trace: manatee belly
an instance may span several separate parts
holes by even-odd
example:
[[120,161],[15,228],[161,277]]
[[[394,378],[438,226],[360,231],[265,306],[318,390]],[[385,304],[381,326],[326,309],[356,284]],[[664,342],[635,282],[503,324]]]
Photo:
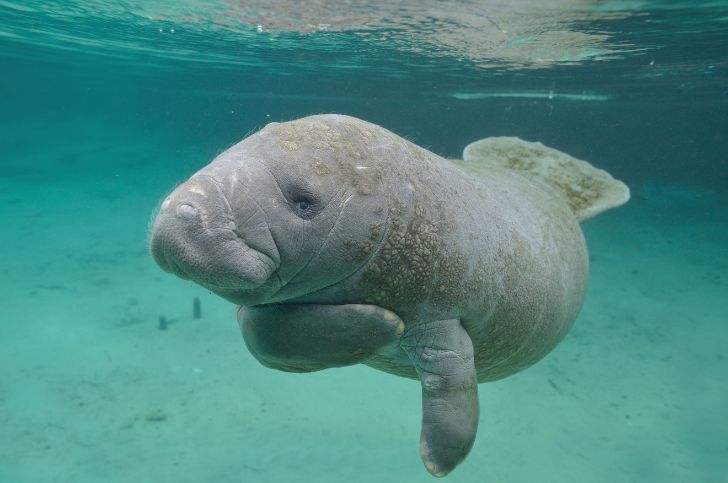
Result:
[[490,284],[483,294],[483,305],[472,307],[463,315],[462,321],[473,341],[476,354],[476,365],[480,382],[502,378],[529,367],[549,353],[565,336],[573,324],[581,308],[586,291],[588,275],[588,258],[586,245],[581,228],[568,206],[550,192],[533,186],[523,178],[507,175],[505,179],[497,179],[496,184],[512,186],[510,191],[516,199],[509,200],[510,211],[508,215],[512,221],[512,232],[506,245],[499,247],[499,260],[487,259],[497,267],[490,270],[490,276],[500,279],[499,285]]
[[[410,325],[447,316],[460,319],[473,342],[479,382],[500,379],[526,368],[544,357],[562,340],[572,325],[581,307],[586,288],[588,272],[588,256],[581,228],[566,204],[547,190],[540,189],[519,176],[495,172],[490,180],[477,183],[463,180],[459,185],[459,203],[452,203],[458,224],[449,235],[455,239],[443,245],[464,252],[467,265],[462,281],[450,281],[458,287],[453,292],[468,294],[463,298],[457,298],[458,306],[446,313],[430,296],[419,303],[420,311],[415,319],[402,318]],[[366,363],[371,367],[405,377],[418,378],[404,351],[396,347],[390,347]],[[398,312],[397,299],[383,300],[390,310]],[[459,174],[450,172],[442,177],[451,181]],[[441,287],[435,286],[429,291],[436,294]],[[415,313],[408,307],[406,312]]]

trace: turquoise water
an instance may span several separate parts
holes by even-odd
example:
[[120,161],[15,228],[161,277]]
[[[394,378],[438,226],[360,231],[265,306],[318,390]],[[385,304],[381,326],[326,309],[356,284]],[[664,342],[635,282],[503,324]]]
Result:
[[[239,334],[234,307],[203,289],[162,272],[147,253],[147,229],[152,212],[171,189],[226,148],[268,123],[328,112],[353,115],[381,125],[442,156],[457,158],[466,144],[486,136],[507,135],[544,143],[603,168],[631,186],[632,201],[583,225],[590,251],[590,285],[585,305],[571,333],[544,361],[514,377],[480,386],[481,422],[473,451],[446,480],[454,482],[728,482],[728,110],[728,2],[595,1],[441,2],[294,2],[10,1],[0,1],[0,294],[0,482],[279,482],[432,481],[419,460],[420,384],[360,366],[302,375],[264,369],[247,351]],[[193,298],[201,300],[202,318],[193,319]]]

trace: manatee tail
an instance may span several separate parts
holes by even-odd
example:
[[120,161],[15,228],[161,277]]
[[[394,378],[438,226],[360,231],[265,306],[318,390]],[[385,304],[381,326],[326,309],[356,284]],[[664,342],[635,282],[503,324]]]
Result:
[[596,168],[587,162],[577,159],[555,149],[547,147],[538,142],[528,142],[515,137],[490,137],[469,144],[463,151],[464,164],[473,169],[493,167],[505,168],[518,171],[522,175],[541,180],[563,195],[577,218],[581,222],[591,218],[602,212],[621,205],[629,200],[630,194],[628,187],[620,181],[615,179],[606,171]]

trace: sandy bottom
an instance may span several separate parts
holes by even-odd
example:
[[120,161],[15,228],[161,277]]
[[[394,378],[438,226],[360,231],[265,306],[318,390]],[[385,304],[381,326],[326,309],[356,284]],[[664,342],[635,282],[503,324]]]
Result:
[[[175,169],[176,157],[201,166],[194,153],[174,151],[164,141],[144,144],[107,135],[82,142],[55,140],[53,150],[18,152],[0,179],[0,213],[2,217],[0,283],[0,482],[309,482],[433,482],[419,460],[420,384],[359,366],[306,375],[281,373],[261,367],[246,351],[236,323],[234,307],[202,289],[161,272],[145,252],[147,222],[158,198],[190,172]],[[588,223],[585,228],[592,258],[590,290],[575,329],[551,355],[532,368],[508,380],[480,385],[481,419],[478,438],[469,458],[446,479],[452,482],[728,482],[728,219],[725,198],[691,187],[651,183],[635,187],[632,203]],[[203,318],[192,320],[192,298],[201,299]],[[167,331],[158,330],[161,314],[170,321]]]

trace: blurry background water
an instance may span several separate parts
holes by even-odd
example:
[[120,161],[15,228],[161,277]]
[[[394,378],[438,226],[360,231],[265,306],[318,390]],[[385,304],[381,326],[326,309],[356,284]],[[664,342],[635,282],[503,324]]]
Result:
[[[0,469],[0,482],[73,481],[430,481],[417,456],[420,408],[418,383],[358,367],[307,375],[279,374],[259,366],[244,350],[230,305],[157,269],[146,252],[148,217],[164,194],[231,144],[269,123],[324,112],[348,113],[382,125],[443,156],[458,157],[467,143],[487,136],[508,135],[540,141],[604,168],[632,187],[632,202],[585,225],[592,261],[590,295],[571,335],[547,360],[511,379],[481,386],[482,426],[471,457],[448,478],[453,481],[728,481],[728,90],[728,1],[570,0],[468,1],[215,1],[1,0],[0,5]],[[192,297],[202,299],[203,319],[192,320]],[[168,330],[159,330],[159,316],[170,320]]]

